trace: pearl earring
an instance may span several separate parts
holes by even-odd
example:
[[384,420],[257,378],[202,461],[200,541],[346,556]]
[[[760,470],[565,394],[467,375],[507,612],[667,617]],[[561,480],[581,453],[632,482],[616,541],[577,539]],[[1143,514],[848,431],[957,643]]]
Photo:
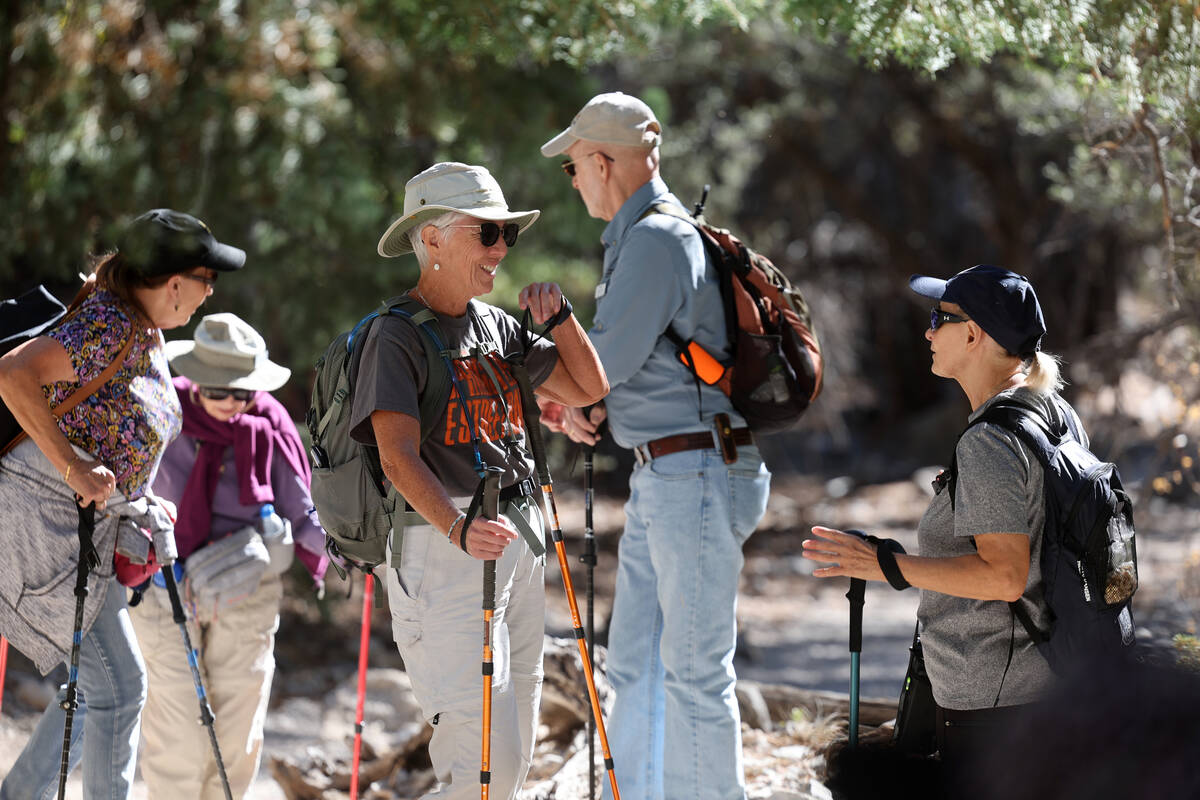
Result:
[[440,263],[435,263],[432,268],[436,271],[440,270]]

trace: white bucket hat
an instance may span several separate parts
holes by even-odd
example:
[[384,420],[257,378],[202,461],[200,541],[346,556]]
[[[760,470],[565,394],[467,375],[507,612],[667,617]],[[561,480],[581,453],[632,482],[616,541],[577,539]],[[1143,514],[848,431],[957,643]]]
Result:
[[590,100],[574,118],[568,128],[542,146],[541,151],[545,157],[553,157],[563,153],[577,141],[585,140],[597,143],[649,148],[661,144],[661,126],[650,107],[638,98],[619,92],[599,94]]
[[233,313],[216,313],[202,318],[195,331],[193,340],[166,342],[166,353],[173,370],[200,386],[224,387],[262,391],[271,391],[284,385],[292,371],[269,360],[264,339],[258,332]]
[[499,185],[486,168],[455,162],[443,162],[434,165],[409,180],[405,188],[404,214],[391,224],[378,243],[377,251],[381,256],[393,258],[413,251],[409,234],[414,227],[423,221],[447,212],[460,212],[480,219],[502,223],[516,220],[522,233],[539,217],[541,211],[510,211]]

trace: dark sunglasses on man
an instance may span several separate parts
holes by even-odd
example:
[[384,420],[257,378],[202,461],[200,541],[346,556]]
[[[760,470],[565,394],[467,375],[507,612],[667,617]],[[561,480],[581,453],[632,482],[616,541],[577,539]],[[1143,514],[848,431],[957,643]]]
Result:
[[959,323],[969,321],[969,318],[964,317],[948,312],[934,306],[931,310],[930,328],[934,331],[938,330],[941,325],[948,323]]
[[512,222],[504,224],[503,227],[494,222],[483,222],[478,225],[454,225],[449,227],[462,228],[474,228],[478,227],[481,244],[486,247],[493,246],[502,235],[506,246],[513,247],[517,242],[519,231],[519,226]]
[[217,401],[225,400],[232,395],[234,399],[240,402],[247,402],[253,398],[255,394],[254,390],[219,387],[198,387],[199,394],[207,399]]
[[568,177],[574,178],[576,174],[576,163],[583,158],[587,158],[593,155],[599,154],[606,160],[611,163],[615,163],[615,159],[602,151],[596,151],[584,155],[581,159],[567,160],[562,162],[561,167]]

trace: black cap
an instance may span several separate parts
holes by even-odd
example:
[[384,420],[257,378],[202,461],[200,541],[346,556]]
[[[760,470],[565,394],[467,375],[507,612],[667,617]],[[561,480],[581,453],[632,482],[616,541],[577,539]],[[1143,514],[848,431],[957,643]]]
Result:
[[130,265],[144,278],[152,278],[174,274],[201,266],[220,271],[232,271],[242,268],[247,254],[241,249],[218,242],[204,222],[190,215],[170,209],[161,208],[149,211],[135,218],[122,233],[118,243],[118,249],[126,263]]
[[938,300],[956,304],[993,339],[1013,355],[1028,357],[1040,350],[1041,339],[1046,331],[1042,311],[1033,287],[1025,277],[1002,268],[990,265],[976,265],[959,273],[947,280],[917,275],[910,276],[910,287],[918,294]]

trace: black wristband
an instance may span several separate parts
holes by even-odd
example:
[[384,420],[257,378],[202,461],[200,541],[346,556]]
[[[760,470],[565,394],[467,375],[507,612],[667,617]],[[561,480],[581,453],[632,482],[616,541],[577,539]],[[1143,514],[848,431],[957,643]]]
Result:
[[546,322],[543,334],[547,334],[555,327],[563,322],[571,316],[573,309],[571,304],[564,294],[560,308],[556,315]]
[[888,583],[896,590],[903,590],[908,588],[912,585],[905,579],[898,565],[895,557],[897,553],[905,553],[904,548],[895,540],[870,537],[875,540],[877,561]]

